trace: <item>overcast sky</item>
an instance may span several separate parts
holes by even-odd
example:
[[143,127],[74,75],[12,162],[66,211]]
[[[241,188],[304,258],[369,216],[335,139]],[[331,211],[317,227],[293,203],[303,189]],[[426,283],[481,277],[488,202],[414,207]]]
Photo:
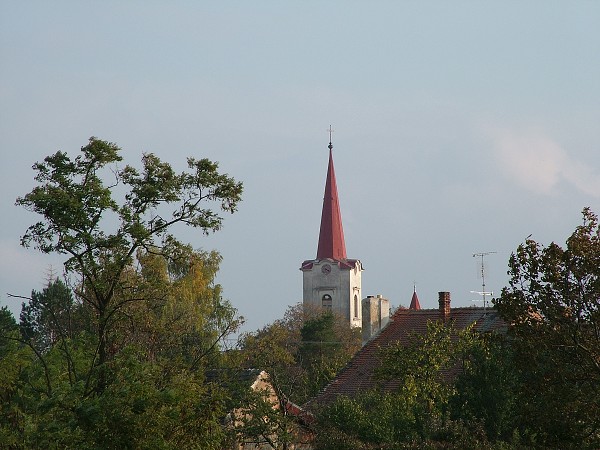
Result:
[[182,170],[187,156],[217,160],[222,170],[244,183],[245,191],[239,212],[226,218],[223,230],[210,237],[182,228],[175,233],[196,248],[219,250],[224,258],[218,278],[225,295],[247,320],[246,330],[253,330],[281,317],[302,295],[301,261],[315,257],[327,163],[328,126],[332,125],[335,164],[348,256],[363,261],[363,294],[383,294],[395,305],[409,304],[415,282],[423,308],[437,307],[437,291],[451,291],[453,306],[473,305],[481,286],[474,252],[497,252],[486,257],[486,288],[498,293],[505,284],[508,256],[529,234],[541,243],[563,242],[579,223],[585,205],[600,213],[600,1],[540,1],[464,2],[388,1],[255,1],[251,2],[155,1],[0,1],[0,226],[0,305],[17,312],[21,303],[5,294],[27,295],[42,288],[50,264],[59,272],[62,259],[19,247],[19,238],[38,217],[14,205],[15,199],[34,188],[32,164],[61,149],[74,157],[91,135],[119,144],[126,163],[138,166],[143,152],[152,152]]

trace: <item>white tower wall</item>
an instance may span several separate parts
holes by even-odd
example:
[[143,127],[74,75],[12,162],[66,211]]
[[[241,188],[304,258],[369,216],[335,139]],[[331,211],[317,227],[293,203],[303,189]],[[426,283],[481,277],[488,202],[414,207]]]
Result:
[[302,267],[303,275],[303,303],[310,306],[327,308],[345,318],[352,327],[362,327],[362,312],[361,301],[362,297],[361,282],[362,264],[357,260],[336,261],[334,260],[326,259],[305,262]]

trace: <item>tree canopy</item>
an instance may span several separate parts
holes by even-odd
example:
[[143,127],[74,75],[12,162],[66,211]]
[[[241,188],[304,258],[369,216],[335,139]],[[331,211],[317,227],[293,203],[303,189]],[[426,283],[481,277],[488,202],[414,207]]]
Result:
[[[119,169],[117,165],[122,159],[118,145],[91,137],[87,145],[81,148],[81,154],[73,159],[60,151],[35,164],[37,186],[29,193],[17,199],[16,204],[42,216],[41,220],[28,228],[21,240],[23,246],[33,245],[44,253],[55,252],[67,255],[66,273],[77,277],[77,296],[94,310],[96,322],[97,350],[94,364],[101,367],[108,359],[108,342],[111,326],[123,306],[138,299],[125,273],[133,264],[138,251],[157,252],[171,261],[176,261],[183,246],[173,235],[172,230],[177,223],[201,229],[204,233],[219,230],[223,219],[211,206],[215,205],[224,212],[234,212],[241,198],[242,184],[227,175],[218,172],[218,164],[205,159],[188,158],[189,172],[177,174],[168,163],[163,162],[153,154],[143,154],[141,171],[129,165]],[[96,387],[102,390],[105,380],[101,375]],[[118,191],[123,193],[121,203],[115,198]]]
[[523,379],[519,420],[548,445],[566,448],[598,448],[600,443],[600,228],[597,215],[587,208],[583,210],[583,222],[566,241],[564,248],[554,242],[545,247],[530,238],[512,254],[509,263],[510,283],[494,303],[510,324],[513,347],[516,353],[515,362]]
[[[53,278],[24,305],[18,323],[6,308],[0,309],[0,441],[5,448],[163,448],[220,449],[241,442],[282,448],[298,441],[297,426],[288,415],[289,401],[302,405],[324,387],[360,348],[360,333],[334,314],[297,305],[287,311],[285,317],[253,333],[245,333],[238,351],[228,351],[223,341],[243,322],[214,280],[222,257],[216,252],[195,249],[175,238],[175,226],[184,225],[209,233],[221,228],[224,213],[234,213],[240,200],[243,186],[206,159],[188,159],[188,171],[179,174],[151,153],[142,156],[142,169],[122,166],[118,146],[92,137],[75,159],[60,151],[33,166],[38,186],[15,202],[40,216],[40,220],[27,229],[20,242],[46,253],[57,252],[66,256],[64,278]],[[600,225],[597,216],[586,207],[582,222],[562,247],[554,242],[545,246],[529,238],[509,257],[509,284],[493,302],[509,327],[508,335],[476,334],[468,329],[457,333],[449,323],[430,322],[426,333],[413,336],[408,345],[391,345],[380,352],[379,380],[399,380],[395,392],[372,389],[353,398],[339,397],[334,403],[316,411],[314,449],[419,448],[600,448]],[[266,373],[268,384],[250,392],[247,377]]]
[[206,159],[188,158],[188,171],[179,174],[152,154],[143,155],[141,171],[129,165],[120,168],[120,149],[115,145],[92,137],[75,159],[60,151],[33,166],[38,184],[31,192],[17,199],[16,203],[41,216],[39,221],[28,228],[21,241],[24,246],[32,245],[44,253],[55,252],[66,255],[64,281],[52,278],[41,292],[33,291],[29,302],[24,305],[18,325],[0,313],[0,396],[3,401],[0,411],[0,440],[10,448],[224,448],[236,437],[225,421],[231,407],[232,387],[206,377],[207,371],[238,366],[225,350],[223,339],[238,328],[242,319],[224,298],[215,277],[221,259],[218,253],[196,250],[176,239],[174,230],[178,224],[194,227],[208,233],[220,229],[224,213],[234,212],[241,198],[242,184],[219,172],[217,164]]

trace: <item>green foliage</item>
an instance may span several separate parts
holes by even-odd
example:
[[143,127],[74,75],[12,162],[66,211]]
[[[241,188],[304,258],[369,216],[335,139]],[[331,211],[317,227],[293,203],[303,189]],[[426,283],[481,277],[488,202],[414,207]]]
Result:
[[531,239],[520,245],[509,261],[510,284],[496,301],[496,306],[512,326],[511,331],[515,353],[515,363],[523,379],[519,421],[547,445],[565,448],[599,448],[600,442],[600,311],[600,229],[596,215],[587,208],[583,210],[583,222],[567,240],[565,249],[554,243],[544,247]]
[[310,398],[315,395],[334,378],[337,373],[348,361],[359,348],[360,338],[360,329],[351,329],[344,319],[338,318],[330,311],[325,311],[324,313],[306,320],[300,329],[301,343],[298,349],[297,358],[300,365],[307,373],[307,393]]
[[428,438],[448,417],[448,405],[450,397],[454,394],[454,388],[447,375],[451,370],[455,370],[465,350],[470,343],[472,337],[469,329],[458,332],[450,326],[446,326],[440,322],[428,322],[427,331],[424,335],[416,334],[412,336],[408,345],[403,345],[398,342],[382,350],[381,359],[382,363],[376,372],[379,378],[386,380],[392,379],[400,381],[400,391],[412,416],[413,425],[412,429],[422,438]]
[[264,439],[267,435],[276,448],[283,448],[292,442],[298,443],[304,439],[296,418],[289,416],[288,401],[301,405],[312,397],[330,381],[360,347],[360,332],[350,328],[344,319],[318,309],[305,308],[301,303],[288,309],[283,319],[275,322],[253,333],[247,333],[243,336],[241,354],[246,366],[260,368],[266,372],[279,404],[273,409],[273,400],[256,399],[251,409],[257,411],[241,426],[247,430],[254,428],[255,435]]
[[223,443],[228,441],[227,430],[220,424],[226,413],[223,399],[227,394],[218,387],[206,384],[199,373],[181,372],[166,377],[160,366],[142,360],[143,353],[128,348],[114,359],[114,368],[111,372],[112,382],[101,395],[85,395],[83,383],[71,384],[54,379],[54,389],[51,395],[36,395],[36,391],[25,392],[25,402],[21,411],[23,418],[20,448],[50,448],[79,449],[112,448],[116,449],[161,448],[222,448]]
[[267,373],[254,369],[250,369],[246,371],[253,374],[254,389],[249,389],[246,385],[237,390],[234,400],[237,406],[231,417],[237,437],[238,442],[253,448],[287,448],[294,443],[298,443],[298,436],[296,432],[298,427],[294,419],[288,416],[285,402],[281,402],[269,380]]
[[[208,368],[225,367],[238,361],[223,356],[222,338],[236,329],[240,322],[233,308],[221,299],[219,287],[212,283],[220,258],[217,254],[194,252],[188,248],[187,265],[181,259],[175,275],[169,271],[164,257],[151,254],[139,255],[139,268],[129,270],[126,275],[137,295],[145,300],[125,303],[121,313],[130,320],[116,322],[113,326],[114,339],[109,341],[112,357],[104,366],[104,375],[108,381],[101,392],[91,389],[100,373],[93,360],[97,347],[95,334],[66,328],[58,340],[53,341],[42,351],[37,351],[35,339],[23,340],[12,317],[2,317],[2,343],[12,346],[0,363],[2,397],[7,400],[2,411],[4,428],[0,427],[3,442],[14,442],[14,448],[200,448],[221,448],[233,439],[236,430],[225,425],[224,420],[231,410],[243,404],[239,390],[249,388],[205,381],[204,374]],[[63,302],[38,302],[35,310],[40,314],[28,314],[28,329],[43,330],[45,317],[61,317]],[[45,297],[34,291],[33,299]],[[64,298],[73,298],[69,291]]]
[[[114,144],[91,137],[87,146],[82,147],[80,155],[73,159],[63,152],[58,152],[33,166],[39,185],[26,195],[17,199],[16,204],[41,215],[42,220],[29,227],[21,240],[23,246],[33,245],[44,253],[56,252],[68,255],[65,267],[67,274],[75,275],[80,286],[77,295],[96,315],[97,350],[94,365],[101,367],[111,356],[108,342],[112,339],[111,330],[124,305],[135,300],[128,292],[130,287],[124,274],[133,266],[138,250],[158,249],[167,259],[174,258],[181,246],[170,232],[177,223],[202,229],[204,233],[219,230],[223,218],[209,207],[213,205],[225,212],[234,212],[241,197],[242,185],[226,175],[219,173],[217,164],[206,159],[198,160],[188,158],[189,171],[178,174],[169,165],[150,153],[142,157],[143,168],[141,172],[131,166],[120,169],[115,165],[122,160],[119,154],[120,149]],[[125,193],[121,203],[114,198],[117,184]],[[107,381],[101,373],[96,388],[101,391]],[[111,169],[112,180],[107,185],[103,179]]]
[[361,341],[360,330],[351,328],[343,318],[321,310],[308,308],[298,304],[288,309],[284,318],[254,333],[247,333],[243,338],[242,349],[248,365],[262,368],[268,372],[271,382],[281,396],[299,404],[306,402],[322,389],[350,359],[360,349]]
[[438,426],[430,437],[422,437],[415,428],[415,419],[408,401],[401,392],[390,392],[384,393],[372,390],[360,394],[355,398],[340,397],[331,405],[319,411],[317,418],[316,435],[313,447],[316,450],[414,449],[484,449],[507,449],[513,447],[502,442],[491,443],[477,424],[465,424],[460,421],[446,421]]
[[178,174],[153,155],[144,155],[142,172],[128,166],[120,170],[116,165],[121,159],[117,146],[92,138],[75,160],[59,152],[34,165],[39,185],[16,203],[43,216],[41,221],[29,227],[22,239],[22,245],[34,245],[41,251],[67,254],[65,266],[68,283],[76,288],[72,291],[59,280],[52,280],[42,292],[33,292],[31,301],[23,306],[20,327],[0,313],[0,396],[3,400],[0,412],[0,442],[9,448],[138,449],[164,449],[179,448],[220,449],[233,443],[234,431],[224,423],[232,405],[230,387],[204,379],[206,371],[236,362],[224,352],[224,338],[237,329],[241,322],[232,306],[221,297],[221,287],[213,282],[221,259],[217,253],[196,251],[176,240],[170,230],[179,223],[202,229],[206,233],[220,229],[222,218],[210,205],[229,213],[235,211],[242,189],[241,184],[218,172],[216,162],[188,159],[190,172]]
[[242,338],[242,353],[246,367],[260,368],[268,372],[271,382],[276,388],[279,394],[286,396],[298,402],[297,397],[304,392],[303,385],[304,372],[296,361],[296,355],[299,344],[299,331],[288,327],[286,321],[277,321],[253,333],[246,333]]
[[317,434],[317,448],[366,448],[378,446],[386,446],[392,443],[410,440],[411,433],[410,426],[411,414],[401,396],[395,393],[382,393],[374,390],[361,393],[355,398],[339,397],[331,406],[320,411],[318,418],[321,424],[327,424],[326,429]]
[[4,357],[11,352],[11,344],[12,340],[8,339],[9,336],[15,336],[18,331],[18,325],[14,318],[12,314],[7,307],[2,307],[0,310],[0,334],[3,338],[0,342],[0,357]]
[[519,375],[515,369],[513,348],[504,335],[480,335],[472,341],[461,371],[455,382],[455,393],[450,400],[452,418],[468,424],[480,424],[485,432],[488,439],[493,442],[500,441],[511,442],[518,431],[517,413],[519,405],[519,393],[521,386]]
[[20,328],[23,339],[30,342],[37,350],[43,353],[60,340],[72,337],[72,333],[82,329],[82,323],[75,324],[81,318],[77,317],[81,312],[75,302],[71,292],[62,280],[57,279],[52,281],[40,292],[33,291],[29,303],[23,303],[20,315]]
[[[395,391],[385,391],[377,388],[360,394],[353,398],[339,397],[333,404],[323,407],[317,414],[317,433],[315,449],[335,449],[339,448],[358,449],[384,448],[397,449],[420,448],[454,448],[458,449],[511,448],[515,440],[512,434],[514,430],[514,393],[510,390],[516,383],[503,342],[499,336],[478,336],[468,328],[459,332],[439,322],[430,322],[425,334],[414,334],[407,345],[399,343],[380,350],[381,365],[375,373],[381,381],[396,380],[399,386]],[[503,384],[488,384],[499,381]],[[463,373],[455,378],[458,371]]]
[[125,274],[127,290],[117,292],[124,297],[123,320],[114,321],[114,338],[109,342],[113,350],[132,343],[145,350],[147,359],[167,363],[174,370],[180,366],[197,370],[220,358],[223,338],[236,330],[243,320],[236,315],[236,311],[221,295],[221,286],[213,283],[221,257],[215,252],[195,252],[188,246],[178,246],[176,258],[170,261],[151,251],[138,251],[138,266],[136,270],[131,269]]
[[22,426],[22,417],[20,409],[21,398],[20,393],[20,377],[23,370],[30,364],[31,358],[30,351],[19,343],[20,338],[18,325],[11,313],[6,307],[1,307],[0,312],[0,442],[8,448],[17,448],[21,440],[19,432]]
[[[318,413],[316,449],[416,448],[566,448],[600,448],[600,226],[596,215],[586,208],[583,212],[583,222],[567,240],[565,248],[553,243],[545,247],[532,240],[520,245],[509,261],[510,284],[494,302],[508,326],[508,335],[477,335],[467,331],[457,336],[450,328],[431,323],[425,336],[415,336],[409,345],[398,344],[383,351],[379,377],[398,380],[400,386],[397,392],[366,392],[352,399],[341,398]],[[382,430],[378,427],[381,422],[390,425]]]

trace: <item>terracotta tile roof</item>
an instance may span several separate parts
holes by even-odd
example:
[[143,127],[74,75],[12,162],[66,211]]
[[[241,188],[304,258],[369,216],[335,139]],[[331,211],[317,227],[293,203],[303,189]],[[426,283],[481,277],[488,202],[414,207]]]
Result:
[[[380,349],[397,342],[408,344],[413,333],[425,334],[427,330],[427,322],[441,320],[441,313],[439,309],[398,309],[393,315],[387,327],[382,330],[380,334],[366,344],[338,374],[334,380],[315,398],[308,402],[306,406],[309,410],[312,404],[326,404],[332,402],[339,395],[353,396],[357,393],[378,386],[386,390],[393,390],[399,387],[399,380],[393,380],[382,382],[374,379],[374,372],[379,363],[379,353]],[[449,318],[456,330],[461,330],[474,323],[474,330],[481,332],[504,331],[507,327],[496,311],[490,308],[472,307],[465,308],[451,308]],[[457,371],[452,371],[445,376],[454,376]]]
[[302,424],[308,425],[314,422],[314,416],[308,411],[299,406],[292,402],[286,399],[285,398],[283,403],[287,414],[296,418]]

